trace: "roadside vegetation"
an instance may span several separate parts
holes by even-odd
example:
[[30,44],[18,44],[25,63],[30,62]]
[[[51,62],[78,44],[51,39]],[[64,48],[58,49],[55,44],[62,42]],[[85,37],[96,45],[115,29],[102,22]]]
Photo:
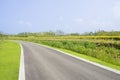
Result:
[[113,69],[120,70],[120,66],[109,63],[96,58],[92,57],[82,54],[80,54],[76,52],[70,50],[58,48],[53,47],[56,49],[61,50],[61,51],[66,52],[73,55],[84,59],[89,60],[93,62],[95,62],[102,65],[113,68]]
[[2,41],[2,43],[0,45],[1,45],[0,52],[0,80],[18,80],[19,67],[20,61],[20,48],[18,43],[17,42],[9,41]]
[[105,45],[92,42],[86,41],[70,41],[62,40],[56,41],[58,40],[54,41],[56,40],[52,41],[54,40],[49,40],[47,41],[35,41],[35,42],[47,45],[58,48],[70,50],[76,52],[80,54],[82,54],[96,58],[109,63],[113,63],[112,64],[120,66],[120,50],[113,47],[109,46],[106,47]]

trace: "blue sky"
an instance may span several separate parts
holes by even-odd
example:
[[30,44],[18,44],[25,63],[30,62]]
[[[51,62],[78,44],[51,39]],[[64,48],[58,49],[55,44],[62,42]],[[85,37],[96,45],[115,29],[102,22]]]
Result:
[[10,33],[29,32],[35,32],[52,31],[61,30],[67,33],[76,32],[81,33],[93,31],[104,30],[108,31],[115,30],[120,30],[120,0],[0,0],[0,31],[4,32],[5,33]]

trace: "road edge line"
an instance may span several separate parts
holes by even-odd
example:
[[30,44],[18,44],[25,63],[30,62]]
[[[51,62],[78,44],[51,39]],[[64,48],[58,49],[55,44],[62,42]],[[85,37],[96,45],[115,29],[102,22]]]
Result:
[[55,49],[55,48],[44,45],[43,44],[35,43],[35,44],[45,47],[52,49],[65,54],[75,58],[83,61],[94,65],[98,67],[102,68],[115,73],[118,74],[120,74],[120,71],[106,66],[100,64],[95,62],[90,61],[86,59],[78,57],[74,55],[70,54],[66,52],[60,51],[62,50]]
[[23,48],[20,42],[19,44],[21,48],[21,52],[20,61],[19,73],[19,77],[18,80],[25,80],[25,70],[24,59]]

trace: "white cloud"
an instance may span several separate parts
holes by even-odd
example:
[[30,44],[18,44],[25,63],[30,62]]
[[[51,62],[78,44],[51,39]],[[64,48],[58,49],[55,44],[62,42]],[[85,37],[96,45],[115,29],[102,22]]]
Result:
[[97,26],[103,27],[107,27],[110,26],[108,27],[113,26],[113,23],[109,22],[100,22],[96,20],[91,20],[89,23],[89,25],[94,26],[98,27]]
[[113,8],[113,13],[115,18],[120,18],[120,2],[119,2],[115,3],[115,4]]
[[75,22],[82,23],[84,20],[81,18],[77,18],[79,19],[75,19]]
[[26,22],[26,25],[30,27],[31,26],[33,25],[29,22]]
[[32,23],[28,21],[20,20],[16,22],[18,23],[17,24],[30,27],[32,26]]
[[24,24],[24,21],[22,20],[17,21],[18,24]]
[[59,20],[62,21],[63,20],[63,16],[59,16]]

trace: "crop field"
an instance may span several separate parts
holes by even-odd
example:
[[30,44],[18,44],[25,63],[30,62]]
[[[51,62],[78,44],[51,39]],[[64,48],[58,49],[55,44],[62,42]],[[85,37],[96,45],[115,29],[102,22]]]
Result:
[[20,48],[18,43],[10,41],[1,41],[0,46],[0,80],[18,80],[19,67],[20,61]]
[[37,39],[42,40],[62,40],[60,39],[65,40],[74,40],[87,39],[93,39],[97,40],[101,39],[108,40],[120,40],[120,36],[37,36],[39,37],[33,36],[22,37],[14,36],[9,36],[8,39],[14,39],[19,40],[17,39],[22,40],[32,40],[36,39],[39,40]]

